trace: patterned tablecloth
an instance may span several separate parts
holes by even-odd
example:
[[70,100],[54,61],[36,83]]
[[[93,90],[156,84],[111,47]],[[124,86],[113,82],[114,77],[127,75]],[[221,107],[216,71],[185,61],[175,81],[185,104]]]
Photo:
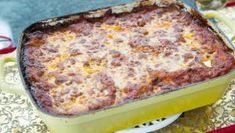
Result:
[[[212,105],[200,108],[190,111],[186,112],[176,121],[172,124],[156,132],[162,132],[166,133],[171,132],[204,132],[206,131],[224,127],[231,125],[235,123],[235,81],[232,81],[228,88],[226,93],[223,98],[216,103]],[[47,127],[41,120],[33,111],[30,103],[26,97],[7,93],[0,90],[0,133],[49,133]],[[5,72],[6,77],[4,81],[8,82],[8,84],[12,84],[19,83],[19,78],[16,66],[17,65],[12,62],[9,63],[3,68],[6,69],[6,74]],[[220,12],[224,13],[230,18],[232,18],[235,24],[235,8],[224,9],[220,10]],[[232,36],[228,28],[222,24],[219,24],[225,32],[226,32],[228,36]],[[2,81],[1,80],[0,85]]]

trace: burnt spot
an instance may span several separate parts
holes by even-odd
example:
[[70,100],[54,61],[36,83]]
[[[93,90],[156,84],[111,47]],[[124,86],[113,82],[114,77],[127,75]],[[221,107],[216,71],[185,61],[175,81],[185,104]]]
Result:
[[183,31],[183,26],[182,26],[178,24],[177,24],[173,26],[174,32],[179,33],[183,32],[184,30]]
[[168,56],[172,55],[173,52],[171,51],[167,51],[164,53],[164,57],[170,57]]
[[64,70],[65,68],[64,62],[59,62],[57,66],[60,70]]
[[45,34],[41,31],[35,31],[35,32],[28,34],[27,33],[27,37],[30,39],[25,45],[26,45],[34,47],[38,47],[42,46],[45,42],[46,38],[47,35]]
[[69,52],[71,56],[76,56],[81,54],[83,53],[79,50],[81,49],[75,48],[70,48],[68,52]]
[[175,38],[177,38],[176,42],[181,43],[186,43],[186,42],[185,38],[181,35],[180,35]]
[[113,86],[114,84],[114,83],[113,79],[104,73],[100,73],[98,76],[98,78],[103,85],[108,86]]
[[117,22],[116,17],[112,16],[112,17],[105,18],[104,24],[105,23],[109,25],[114,25],[118,24],[118,20]]
[[82,39],[80,40],[79,41],[80,44],[85,44],[86,43],[86,39]]
[[77,61],[73,58],[69,58],[67,61],[72,65],[74,65],[76,62]]
[[184,62],[188,62],[189,60],[194,58],[194,55],[191,53],[188,53],[184,54],[183,58],[184,56]]
[[68,94],[72,88],[64,88],[60,93],[62,96]]
[[139,59],[147,59],[148,55],[147,57],[147,53],[140,53],[138,56]]
[[153,87],[154,86],[158,85],[161,81],[161,79],[157,77],[153,79],[152,82]]
[[94,25],[94,27],[99,27],[97,28],[101,27],[102,23],[100,22],[95,22]]
[[41,90],[48,91],[54,87],[55,87],[55,85],[44,81],[39,81],[41,82],[36,82],[35,85],[36,88]]
[[118,59],[114,59],[111,61],[111,65],[115,67],[120,66],[121,66],[121,61]]
[[170,85],[165,85],[160,87],[162,91],[166,91],[167,92],[175,89],[177,87]]
[[153,35],[155,36],[159,36],[161,38],[167,35],[167,31],[163,30],[156,30],[158,31],[154,31]]
[[68,81],[68,77],[66,76],[57,76],[55,80],[56,85],[57,84],[61,84],[64,83]]
[[110,53],[114,59],[115,58],[121,57],[122,53],[121,55],[121,52],[115,50],[111,50]]
[[127,94],[126,95],[125,100],[131,99],[135,99],[139,98],[143,96],[147,96],[150,95],[153,90],[153,87],[149,85],[138,83],[135,84],[133,83],[128,82],[127,86],[123,89],[123,92]]
[[137,36],[135,37],[127,43],[129,44],[127,45],[131,45],[129,46],[133,48],[135,47],[140,46],[145,46],[149,43],[150,39],[142,36]]
[[137,20],[137,25],[140,27],[144,27],[146,23],[144,20],[139,20],[138,22]]
[[42,68],[41,70],[36,68],[27,68],[26,71],[27,75],[28,73],[28,78],[32,81],[40,81],[41,80],[43,75],[44,75],[44,71]]
[[56,77],[57,76],[61,73],[59,70],[55,70],[55,71],[48,72],[48,74],[47,74],[49,77],[54,76]]
[[77,83],[78,84],[84,83],[83,82],[83,80],[80,76],[76,75],[77,76],[73,76],[71,77],[73,82]]
[[50,47],[46,48],[47,51],[53,53],[57,53],[58,52],[58,48],[54,47]]
[[131,67],[129,67],[128,70],[128,75],[129,77],[133,77],[135,74],[135,70]]
[[[148,35],[149,34],[148,30],[141,28],[136,28],[132,31],[141,35]],[[137,36],[136,36],[137,38],[139,37]]]
[[118,44],[123,42],[125,41],[120,38],[116,38],[113,40],[114,44]]
[[35,96],[38,100],[39,98],[39,100],[42,105],[42,106],[47,107],[45,106],[50,106],[48,107],[52,106],[52,102],[50,97],[45,91],[38,89],[35,91]]

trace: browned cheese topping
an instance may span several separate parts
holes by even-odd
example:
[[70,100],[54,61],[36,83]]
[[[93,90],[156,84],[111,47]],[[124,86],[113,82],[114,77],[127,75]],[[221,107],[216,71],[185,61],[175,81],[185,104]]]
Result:
[[82,19],[77,22],[53,31],[37,31],[28,35],[29,39],[26,43],[24,49],[24,55],[25,75],[30,85],[33,94],[38,104],[52,114],[63,115],[72,115],[108,107],[126,102],[130,100],[143,98],[179,88],[186,85],[220,76],[230,71],[234,66],[234,58],[228,49],[218,36],[200,20],[194,17],[186,11],[173,6],[169,7],[163,7],[149,6],[136,11],[132,13],[128,13],[117,15],[108,15],[102,18],[94,20]]

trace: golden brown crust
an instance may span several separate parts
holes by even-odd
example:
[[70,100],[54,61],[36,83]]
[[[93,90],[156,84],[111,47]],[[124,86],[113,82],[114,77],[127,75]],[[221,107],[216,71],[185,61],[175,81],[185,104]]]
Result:
[[41,32],[39,31],[29,34],[29,39],[25,44],[23,61],[25,68],[25,74],[26,78],[29,83],[37,103],[51,113],[59,115],[72,115],[99,109],[127,102],[133,99],[137,99],[180,88],[180,87],[219,76],[228,73],[234,66],[234,58],[220,38],[212,31],[200,20],[194,17],[189,13],[174,6],[164,7],[149,6],[130,13],[118,15],[110,15],[92,21],[84,19],[70,25],[66,27],[49,32]]

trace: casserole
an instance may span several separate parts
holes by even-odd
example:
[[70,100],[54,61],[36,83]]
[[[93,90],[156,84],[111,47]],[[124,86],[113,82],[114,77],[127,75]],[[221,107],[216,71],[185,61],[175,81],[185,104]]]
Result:
[[175,4],[165,7],[161,7],[154,5],[142,5],[133,8],[131,12],[125,13],[109,14],[107,10],[102,17],[95,16],[82,16],[74,22],[67,25],[58,27],[52,30],[48,27],[41,28],[26,32],[23,43],[20,58],[21,70],[26,83],[38,105],[47,112],[56,115],[75,115],[112,107],[127,103],[133,100],[144,99],[156,95],[166,93],[191,84],[221,76],[231,71],[234,67],[235,61],[231,51],[199,18],[194,17],[188,13],[179,5]]
[[[40,108],[37,104],[35,105],[39,112],[42,118],[47,124],[52,131],[59,132],[64,132],[68,129],[70,129],[70,132],[110,132],[126,127],[132,126],[135,124],[156,118],[183,111],[191,109],[212,103],[218,99],[224,91],[224,87],[234,75],[232,71],[226,75],[206,81],[195,84],[167,93],[158,96],[154,96],[149,98],[132,102],[114,107],[107,109],[94,112],[90,112],[86,114],[82,114],[78,116],[64,117],[66,116],[57,116],[50,114],[48,114]],[[40,23],[37,23],[26,29],[25,34],[22,36],[23,42],[19,48],[18,55],[19,58],[20,68],[22,70],[22,53],[21,51],[26,41],[25,35],[39,28],[40,29],[46,26],[53,24],[60,23],[62,20],[50,20],[48,21],[44,21]],[[30,90],[26,90],[30,95],[32,102],[35,104],[35,100],[32,96]],[[24,75],[22,77],[24,85],[28,88],[25,79]],[[107,123],[112,120],[112,126],[106,125],[103,123]],[[76,18],[76,15],[75,15],[66,19]],[[214,91],[210,92],[212,87],[214,87]],[[53,26],[49,28],[52,28],[58,26],[59,25]],[[62,21],[66,20],[64,17]],[[67,22],[63,22],[64,25]],[[156,109],[158,111],[156,114]],[[185,100],[188,99],[188,101]]]

